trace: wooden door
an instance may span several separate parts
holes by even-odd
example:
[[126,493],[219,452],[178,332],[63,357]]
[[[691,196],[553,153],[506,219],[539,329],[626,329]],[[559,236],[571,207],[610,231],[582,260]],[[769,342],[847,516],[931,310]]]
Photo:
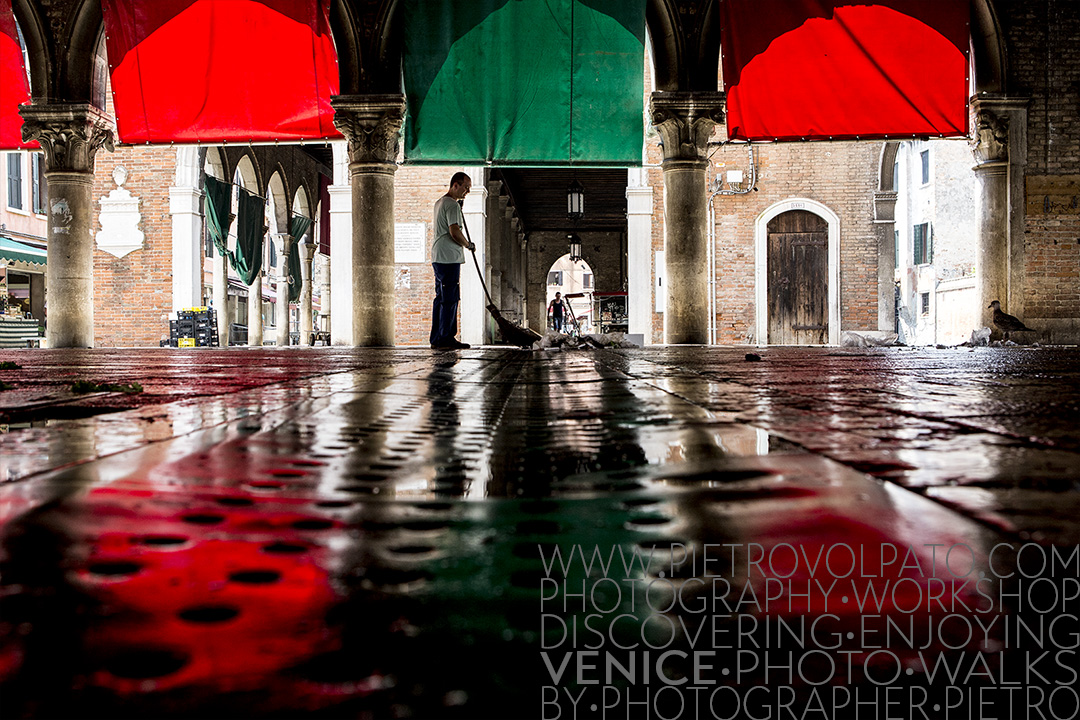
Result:
[[792,210],[777,216],[768,223],[767,236],[768,344],[791,345],[826,344],[828,339],[828,224],[824,218],[804,210]]

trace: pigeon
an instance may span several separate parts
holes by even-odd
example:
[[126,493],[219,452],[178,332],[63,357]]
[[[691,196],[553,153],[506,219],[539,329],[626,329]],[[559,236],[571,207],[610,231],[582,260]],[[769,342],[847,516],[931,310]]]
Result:
[[1003,312],[1000,308],[1000,302],[995,300],[987,307],[993,309],[993,324],[1004,333],[1004,339],[1008,340],[1010,332],[1027,331],[1035,331],[1026,326],[1021,320],[1016,317]]

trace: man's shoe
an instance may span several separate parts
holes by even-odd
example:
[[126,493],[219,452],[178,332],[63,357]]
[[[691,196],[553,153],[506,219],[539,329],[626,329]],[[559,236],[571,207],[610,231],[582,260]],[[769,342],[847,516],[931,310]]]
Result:
[[450,348],[455,349],[468,349],[472,346],[470,344],[454,340],[449,345]]

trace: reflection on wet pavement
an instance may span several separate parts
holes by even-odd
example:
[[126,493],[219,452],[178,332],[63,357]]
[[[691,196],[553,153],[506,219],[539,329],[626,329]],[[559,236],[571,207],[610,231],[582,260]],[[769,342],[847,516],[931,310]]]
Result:
[[[902,696],[905,717],[966,717],[984,692],[1002,707],[1017,672],[1025,701],[1050,713],[1070,703],[1076,627],[1077,458],[1078,364],[1072,354],[968,353],[764,351],[764,363],[746,363],[734,349],[663,349],[545,354],[489,349],[456,354],[398,351],[142,353],[11,353],[24,367],[12,397],[0,392],[0,410],[10,422],[34,419],[0,437],[0,687],[7,717],[323,716],[328,717],[752,717],[820,706],[827,717],[883,717]],[[49,377],[105,372],[116,381],[145,380],[142,398],[69,398]],[[1047,651],[1032,680],[1030,653]],[[207,385],[191,379],[205,356]]]

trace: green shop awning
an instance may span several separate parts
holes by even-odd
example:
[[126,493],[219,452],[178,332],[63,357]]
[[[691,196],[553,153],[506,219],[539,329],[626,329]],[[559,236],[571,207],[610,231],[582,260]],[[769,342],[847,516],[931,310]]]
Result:
[[405,158],[409,164],[488,164],[500,166],[639,166],[642,161],[643,136],[645,0],[404,0],[404,78],[409,107],[405,125]]
[[47,254],[45,250],[21,243],[7,237],[0,236],[0,260],[11,262],[20,262],[46,266]]

